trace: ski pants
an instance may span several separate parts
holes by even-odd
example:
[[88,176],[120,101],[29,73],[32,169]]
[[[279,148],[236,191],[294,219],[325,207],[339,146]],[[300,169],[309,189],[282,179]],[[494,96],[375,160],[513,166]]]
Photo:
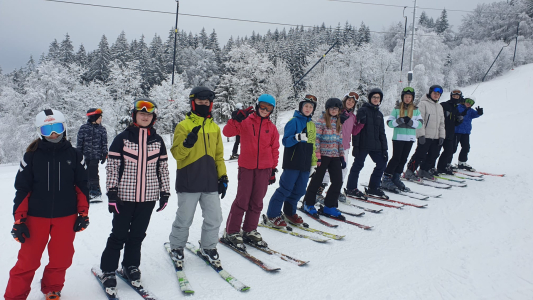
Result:
[[316,195],[325,175],[328,170],[331,177],[331,185],[326,195],[324,202],[326,207],[338,207],[338,199],[343,182],[342,177],[341,157],[331,157],[321,156],[321,165],[316,170],[307,189],[304,199],[305,205],[314,205],[316,202]]
[[11,270],[4,297],[9,300],[13,300],[26,299],[30,292],[30,288],[35,272],[40,266],[42,253],[43,253],[48,244],[48,250],[49,262],[44,270],[41,282],[41,290],[44,294],[54,291],[61,291],[64,285],[66,270],[71,266],[74,253],[74,247],[73,243],[75,238],[74,225],[78,214],[56,218],[45,218],[28,216],[25,223],[31,235],[21,245],[18,255],[18,259],[15,265]]
[[445,170],[448,164],[451,164],[453,158],[455,137],[451,139],[445,139],[443,143],[442,148],[445,150],[441,153],[437,166],[437,170]]
[[124,247],[124,253],[122,262],[122,266],[126,268],[132,266],[140,267],[141,249],[142,242],[146,236],[146,232],[156,201],[140,202],[132,202],[124,201],[123,205],[118,205],[119,214],[113,213],[112,231],[107,241],[106,247],[102,254],[100,267],[103,272],[114,272],[118,267],[120,256],[120,252]]
[[99,177],[99,160],[94,159],[88,160],[90,159],[86,159],[87,168],[88,176],[88,186],[90,191],[96,191],[100,192]]
[[290,216],[296,214],[297,204],[300,198],[305,194],[310,172],[297,170],[285,169],[281,175],[279,182],[279,186],[271,198],[268,206],[267,217],[272,218],[280,216],[282,205],[284,214]]
[[[330,176],[328,171],[326,171],[326,173],[322,182],[323,183],[329,184],[331,180],[330,181]],[[344,157],[347,164],[348,162],[348,158],[350,154],[350,149],[345,149],[344,152]],[[344,168],[343,170],[342,168],[342,179],[344,183],[344,179],[345,179],[348,172],[348,168]]]
[[410,152],[414,143],[413,141],[406,141],[392,140],[393,148],[393,153],[392,157],[389,161],[385,170],[385,173],[392,175],[397,173],[401,174],[407,161]]
[[384,156],[382,151],[376,151],[360,150],[359,154],[355,158],[350,171],[346,188],[349,189],[357,189],[359,175],[364,166],[365,160],[368,154],[375,164],[376,164],[370,177],[369,187],[376,188],[381,186],[381,179],[386,167],[387,162]]
[[424,144],[417,143],[417,147],[415,151],[408,164],[407,168],[413,172],[415,172],[420,165],[420,169],[427,171],[435,165],[435,162],[439,155],[440,148],[438,145],[438,139],[426,139]]
[[192,224],[198,202],[202,210],[202,214],[203,220],[201,236],[201,247],[205,249],[215,249],[218,242],[220,226],[223,220],[219,196],[217,192],[208,192],[188,193],[182,192],[178,194],[178,207],[169,238],[172,249],[184,248],[188,240],[190,227]]
[[468,159],[468,155],[470,148],[469,138],[470,134],[460,134],[456,133],[455,136],[454,146],[453,153],[457,151],[459,143],[461,144],[461,151],[460,151],[458,160],[461,162],[466,162]]
[[234,144],[232,152],[232,156],[233,155],[237,154],[239,145],[240,143],[240,135],[236,135]]
[[236,197],[232,205],[227,219],[226,228],[226,232],[229,234],[240,232],[242,222],[242,231],[249,232],[257,229],[258,224],[263,205],[263,199],[266,194],[272,169],[247,169],[239,166],[238,171],[238,185]]

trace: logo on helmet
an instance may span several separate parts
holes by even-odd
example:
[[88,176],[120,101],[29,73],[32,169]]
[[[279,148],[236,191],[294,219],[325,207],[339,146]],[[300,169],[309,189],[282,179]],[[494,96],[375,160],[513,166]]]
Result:
[[44,122],[48,122],[55,121],[55,118],[54,117],[50,115],[51,116],[47,116],[44,120]]

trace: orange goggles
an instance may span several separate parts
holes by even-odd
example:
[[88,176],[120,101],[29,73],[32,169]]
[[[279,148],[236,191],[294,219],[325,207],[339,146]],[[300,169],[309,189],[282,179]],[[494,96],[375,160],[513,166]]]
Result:
[[155,104],[151,102],[143,100],[138,100],[140,101],[136,101],[134,106],[136,111],[143,111],[143,110],[148,113],[154,113],[156,108]]
[[99,108],[94,111],[86,114],[86,116],[89,116],[101,114],[103,113],[102,109]]
[[317,102],[317,98],[313,95],[307,94],[309,95],[305,95],[304,100],[309,101],[315,102],[315,103]]
[[347,94],[346,93],[345,97],[351,98],[355,98],[353,99],[357,100],[359,99],[359,95],[355,92],[351,92]]
[[266,111],[269,113],[273,111],[274,107],[272,105],[266,104],[259,104],[259,109]]

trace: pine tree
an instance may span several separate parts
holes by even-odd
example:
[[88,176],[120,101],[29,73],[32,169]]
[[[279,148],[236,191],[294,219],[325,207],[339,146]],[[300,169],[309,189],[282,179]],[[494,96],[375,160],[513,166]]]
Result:
[[442,34],[443,33],[450,27],[447,16],[447,12],[446,9],[444,9],[441,14],[441,16],[437,20],[435,24],[435,30],[438,34]]
[[84,47],[81,43],[78,51],[75,56],[75,61],[83,68],[87,67],[88,65],[88,57]]
[[67,66],[75,62],[74,48],[70,39],[70,37],[67,33],[64,40],[61,43],[59,50],[59,59],[60,63],[64,66]]
[[132,59],[130,50],[130,46],[127,40],[126,35],[124,31],[122,31],[117,38],[117,39],[110,49],[111,60],[114,61],[118,60],[121,64],[125,65],[131,61]]
[[110,66],[111,56],[107,39],[105,35],[103,35],[99,44],[98,48],[95,52],[95,54],[91,62],[91,65],[87,74],[85,77],[90,81],[97,80],[106,83],[110,73]]
[[525,2],[526,8],[526,12],[529,17],[533,19],[533,0],[524,0]]
[[49,61],[56,61],[56,62],[60,60],[60,48],[59,44],[55,38],[54,41],[50,44],[48,54],[47,54],[45,59]]
[[425,27],[429,27],[427,25],[429,21],[429,19],[425,11],[422,11],[422,12],[419,18],[419,25],[421,25]]

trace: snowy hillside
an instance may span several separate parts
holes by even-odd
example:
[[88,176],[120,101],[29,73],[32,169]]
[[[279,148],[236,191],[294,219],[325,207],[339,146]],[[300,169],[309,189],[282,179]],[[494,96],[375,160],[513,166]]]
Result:
[[[533,200],[531,150],[533,146],[529,133],[530,123],[529,113],[533,110],[533,65],[525,65],[480,86],[475,93],[476,103],[485,109],[485,115],[473,121],[469,163],[479,170],[507,174],[503,178],[486,176],[483,182],[468,181],[468,187],[443,190],[408,184],[414,190],[429,193],[442,193],[442,197],[424,201],[398,196],[390,198],[418,204],[427,203],[429,208],[422,209],[411,207],[400,209],[385,208],[381,214],[366,213],[363,217],[346,217],[354,222],[375,226],[369,232],[341,222],[336,229],[327,228],[307,217],[302,217],[311,227],[347,236],[342,240],[321,244],[261,228],[259,230],[271,248],[310,262],[307,266],[299,267],[253,249],[249,251],[257,257],[282,269],[279,273],[267,273],[222,245],[218,246],[222,264],[234,276],[252,288],[246,293],[237,292],[199,259],[186,252],[185,271],[195,291],[194,299],[470,299],[533,299]],[[74,263],[68,271],[62,299],[105,299],[104,294],[90,272],[91,267],[98,264],[111,228],[111,218],[105,202],[90,207],[91,226],[76,237]],[[141,270],[145,286],[162,299],[182,299],[175,273],[162,245],[168,238],[177,207],[175,192],[164,212],[154,213],[143,246]],[[0,165],[0,189],[4,198],[0,203],[0,250],[0,291],[4,293],[10,270],[15,263],[19,246],[11,237],[13,184],[18,165]],[[221,202],[225,221],[237,189],[237,162],[231,162],[227,164],[230,182],[228,193]],[[198,207],[188,240],[196,243],[200,236],[202,217]],[[43,267],[36,272],[29,299],[42,299],[39,282]],[[120,299],[142,299],[119,280]],[[374,165],[368,158],[360,182],[367,182]],[[264,204],[265,210],[277,184],[269,188]],[[225,143],[225,158],[229,157],[234,142]],[[171,180],[175,179],[175,161],[170,158]],[[105,186],[105,169],[100,167],[101,185]],[[476,86],[462,89],[468,97]],[[45,266],[49,259],[44,253],[41,265]],[[344,210],[356,212],[355,208],[340,206]],[[392,131],[387,131],[388,137],[392,138]]]

